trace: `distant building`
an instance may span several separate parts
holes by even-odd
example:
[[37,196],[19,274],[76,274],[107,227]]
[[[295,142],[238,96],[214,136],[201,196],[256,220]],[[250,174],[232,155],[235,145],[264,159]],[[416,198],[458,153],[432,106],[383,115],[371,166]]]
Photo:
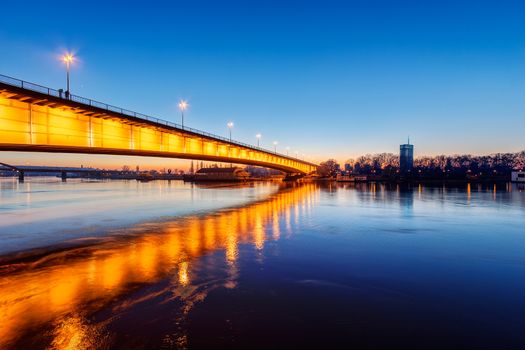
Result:
[[249,174],[241,168],[237,167],[222,168],[214,167],[209,168],[204,168],[200,169],[196,172],[194,177],[194,181],[241,181],[245,180],[249,178]]
[[413,169],[413,160],[414,146],[410,144],[410,140],[408,140],[408,142],[409,143],[400,145],[400,171],[401,173],[405,173]]
[[525,171],[513,171],[511,174],[511,181],[514,182],[525,183]]

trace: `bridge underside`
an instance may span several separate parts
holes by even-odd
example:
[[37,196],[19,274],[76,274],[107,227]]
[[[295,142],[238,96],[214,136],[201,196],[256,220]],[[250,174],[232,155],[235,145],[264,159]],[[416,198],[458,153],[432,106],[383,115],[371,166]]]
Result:
[[235,142],[229,142],[213,135],[209,136],[140,118],[136,118],[76,102],[6,85],[0,83],[0,150],[7,151],[77,153],[123,155],[189,159],[234,163],[261,166],[280,170],[290,174],[309,174],[316,170],[315,164]]
[[34,145],[14,144],[8,144],[0,143],[0,151],[33,152],[60,153],[95,154],[113,155],[136,156],[168,158],[186,159],[208,161],[231,163],[251,165],[266,167],[282,171],[291,174],[305,174],[304,172],[291,168],[275,164],[270,164],[263,161],[251,160],[247,160],[228,157],[214,156],[199,154],[140,150],[136,150],[113,148],[91,147],[65,146]]

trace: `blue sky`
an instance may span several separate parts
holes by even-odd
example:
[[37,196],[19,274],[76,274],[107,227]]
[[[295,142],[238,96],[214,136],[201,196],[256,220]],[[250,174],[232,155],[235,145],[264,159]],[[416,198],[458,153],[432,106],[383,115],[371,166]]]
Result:
[[[226,122],[235,121],[234,138],[254,144],[256,132],[262,133],[264,146],[271,147],[271,142],[277,140],[282,151],[287,145],[317,161],[332,157],[340,160],[366,153],[395,152],[409,134],[416,147],[416,155],[463,153],[481,154],[525,150],[525,1],[367,1],[181,1],[140,3],[128,2],[10,2],[3,4],[0,25],[0,73],[58,88],[65,86],[65,72],[57,57],[66,50],[73,50],[80,60],[72,71],[72,93],[84,96],[177,122],[181,119],[175,105],[180,98],[187,98],[191,105],[186,121],[187,125],[219,134],[227,134]],[[90,156],[97,160],[125,162],[118,158]],[[79,158],[50,155],[49,161]],[[1,155],[12,159],[26,155]]]

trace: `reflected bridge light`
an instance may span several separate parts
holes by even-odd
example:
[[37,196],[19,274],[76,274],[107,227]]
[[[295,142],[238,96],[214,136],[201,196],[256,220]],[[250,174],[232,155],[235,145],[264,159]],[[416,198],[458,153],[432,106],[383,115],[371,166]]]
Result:
[[179,276],[179,282],[182,286],[186,286],[189,284],[188,263],[186,260],[185,262],[181,262],[179,265],[178,278]]

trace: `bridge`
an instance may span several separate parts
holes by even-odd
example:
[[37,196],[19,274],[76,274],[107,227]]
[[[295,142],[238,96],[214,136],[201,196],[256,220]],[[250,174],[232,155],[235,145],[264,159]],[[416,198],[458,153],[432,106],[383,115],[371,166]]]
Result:
[[63,180],[67,178],[67,173],[84,174],[99,174],[103,172],[102,170],[94,168],[63,167],[36,166],[12,165],[0,162],[0,171],[5,170],[12,171],[18,173],[19,181],[24,181],[25,173],[60,173]]
[[318,169],[316,164],[251,145],[117,107],[75,95],[65,96],[61,91],[6,76],[0,74],[0,151],[47,152],[125,155],[202,160],[261,166],[286,172],[288,176],[301,176],[313,173]]

